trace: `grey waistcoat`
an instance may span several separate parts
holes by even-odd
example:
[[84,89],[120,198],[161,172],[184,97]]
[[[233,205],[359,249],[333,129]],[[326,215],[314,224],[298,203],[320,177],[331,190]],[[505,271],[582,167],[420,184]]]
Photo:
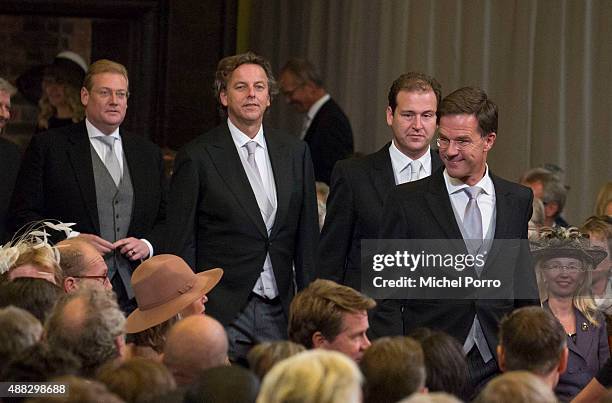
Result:
[[[131,220],[133,205],[133,189],[130,175],[125,155],[123,155],[123,175],[118,187],[115,184],[106,167],[94,148],[90,146],[92,158],[100,231],[100,235],[103,239],[113,242],[126,237]],[[108,254],[104,257],[109,270],[108,279],[112,279],[118,272],[125,287],[129,298],[133,298],[134,294],[131,285],[131,266],[129,261],[117,250]]]

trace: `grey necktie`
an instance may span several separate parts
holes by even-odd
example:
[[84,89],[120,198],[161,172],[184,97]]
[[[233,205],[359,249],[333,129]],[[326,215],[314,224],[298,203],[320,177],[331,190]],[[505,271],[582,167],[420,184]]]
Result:
[[466,206],[463,223],[466,234],[469,241],[468,245],[468,249],[471,253],[475,253],[479,249],[482,244],[483,237],[482,222],[482,217],[480,209],[478,205],[477,199],[482,190],[479,186],[471,186],[463,189],[468,196],[469,200]]
[[421,162],[417,160],[413,160],[410,165],[411,171],[410,182],[415,181],[419,179],[420,170],[422,166]]
[[119,186],[122,176],[120,167],[118,159],[115,152],[115,140],[118,140],[114,137],[109,135],[107,136],[96,137],[108,147],[108,149],[105,155],[104,163],[108,171],[116,185]]
[[267,226],[270,224],[268,221],[273,211],[273,207],[271,203],[268,195],[264,188],[262,179],[255,157],[255,152],[258,144],[254,141],[250,141],[245,144],[248,152],[247,162],[251,167],[257,182],[253,188],[258,204],[263,214],[264,220]]

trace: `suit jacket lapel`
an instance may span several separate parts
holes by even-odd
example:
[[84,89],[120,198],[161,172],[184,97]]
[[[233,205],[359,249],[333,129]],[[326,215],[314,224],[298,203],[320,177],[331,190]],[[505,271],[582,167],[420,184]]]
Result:
[[211,144],[206,146],[208,152],[213,163],[217,167],[217,171],[247,215],[263,235],[267,237],[267,230],[254,194],[237,151],[226,122],[213,133],[213,138]]
[[374,173],[374,185],[380,200],[380,206],[382,207],[389,192],[396,186],[389,151],[390,142],[388,144],[378,151],[372,156],[372,162],[375,170]]
[[90,143],[84,121],[78,125],[78,129],[71,133],[68,138],[70,146],[67,151],[68,155],[70,161],[79,186],[82,198],[93,227],[96,233],[100,232],[94,177]]
[[424,196],[428,204],[432,214],[440,227],[445,233],[447,239],[462,239],[462,236],[455,218],[450,200],[444,180],[442,170],[438,170],[431,175],[428,192]]
[[144,212],[143,197],[147,192],[146,186],[149,182],[138,179],[145,178],[153,174],[158,175],[157,171],[151,172],[152,167],[147,166],[147,162],[143,160],[142,155],[137,146],[132,140],[129,134],[122,130],[121,134],[123,150],[128,165],[123,169],[128,169],[132,179],[133,195],[133,201],[132,218],[130,222],[130,227],[127,233],[131,233],[134,223],[140,222],[139,217],[139,212]]
[[278,231],[279,223],[283,223],[288,212],[289,204],[291,193],[291,187],[293,179],[290,174],[292,171],[292,156],[286,146],[275,133],[268,131],[269,134],[265,135],[270,160],[275,181],[277,197],[277,210],[274,224],[270,235],[272,236]]

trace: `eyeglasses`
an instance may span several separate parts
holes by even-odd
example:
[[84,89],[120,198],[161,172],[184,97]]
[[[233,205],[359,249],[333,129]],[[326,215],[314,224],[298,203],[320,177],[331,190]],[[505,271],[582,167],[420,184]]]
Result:
[[458,150],[464,150],[472,147],[476,143],[470,139],[451,140],[447,138],[441,137],[436,138],[436,143],[439,149],[447,149],[453,142]]
[[118,100],[126,100],[129,96],[129,92],[125,90],[113,90],[109,88],[100,88],[102,89],[92,90],[92,92],[96,94],[100,97],[104,99],[106,99],[110,97],[114,94]]
[[582,272],[586,271],[586,267],[584,265],[580,264],[574,264],[574,263],[567,265],[562,265],[557,263],[553,263],[553,264],[542,265],[542,268],[546,270],[553,270],[560,271],[563,269],[570,272]]
[[107,274],[103,275],[90,275],[76,276],[72,276],[72,277],[84,279],[92,279],[97,281],[103,284],[106,284],[110,282],[109,278],[108,278]]

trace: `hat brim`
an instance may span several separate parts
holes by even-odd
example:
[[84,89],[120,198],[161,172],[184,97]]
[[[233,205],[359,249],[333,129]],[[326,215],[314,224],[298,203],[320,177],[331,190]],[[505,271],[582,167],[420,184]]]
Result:
[[607,254],[603,249],[596,248],[582,249],[567,247],[545,247],[532,250],[532,254],[536,260],[541,260],[565,256],[578,258],[592,264],[594,268],[606,258]]
[[126,320],[125,329],[128,334],[138,333],[162,323],[171,318],[179,313],[197,299],[208,293],[220,280],[223,274],[223,270],[219,268],[215,268],[196,274],[197,278],[193,287],[187,292],[171,300],[166,303],[147,310],[142,310],[138,308],[131,313]]

